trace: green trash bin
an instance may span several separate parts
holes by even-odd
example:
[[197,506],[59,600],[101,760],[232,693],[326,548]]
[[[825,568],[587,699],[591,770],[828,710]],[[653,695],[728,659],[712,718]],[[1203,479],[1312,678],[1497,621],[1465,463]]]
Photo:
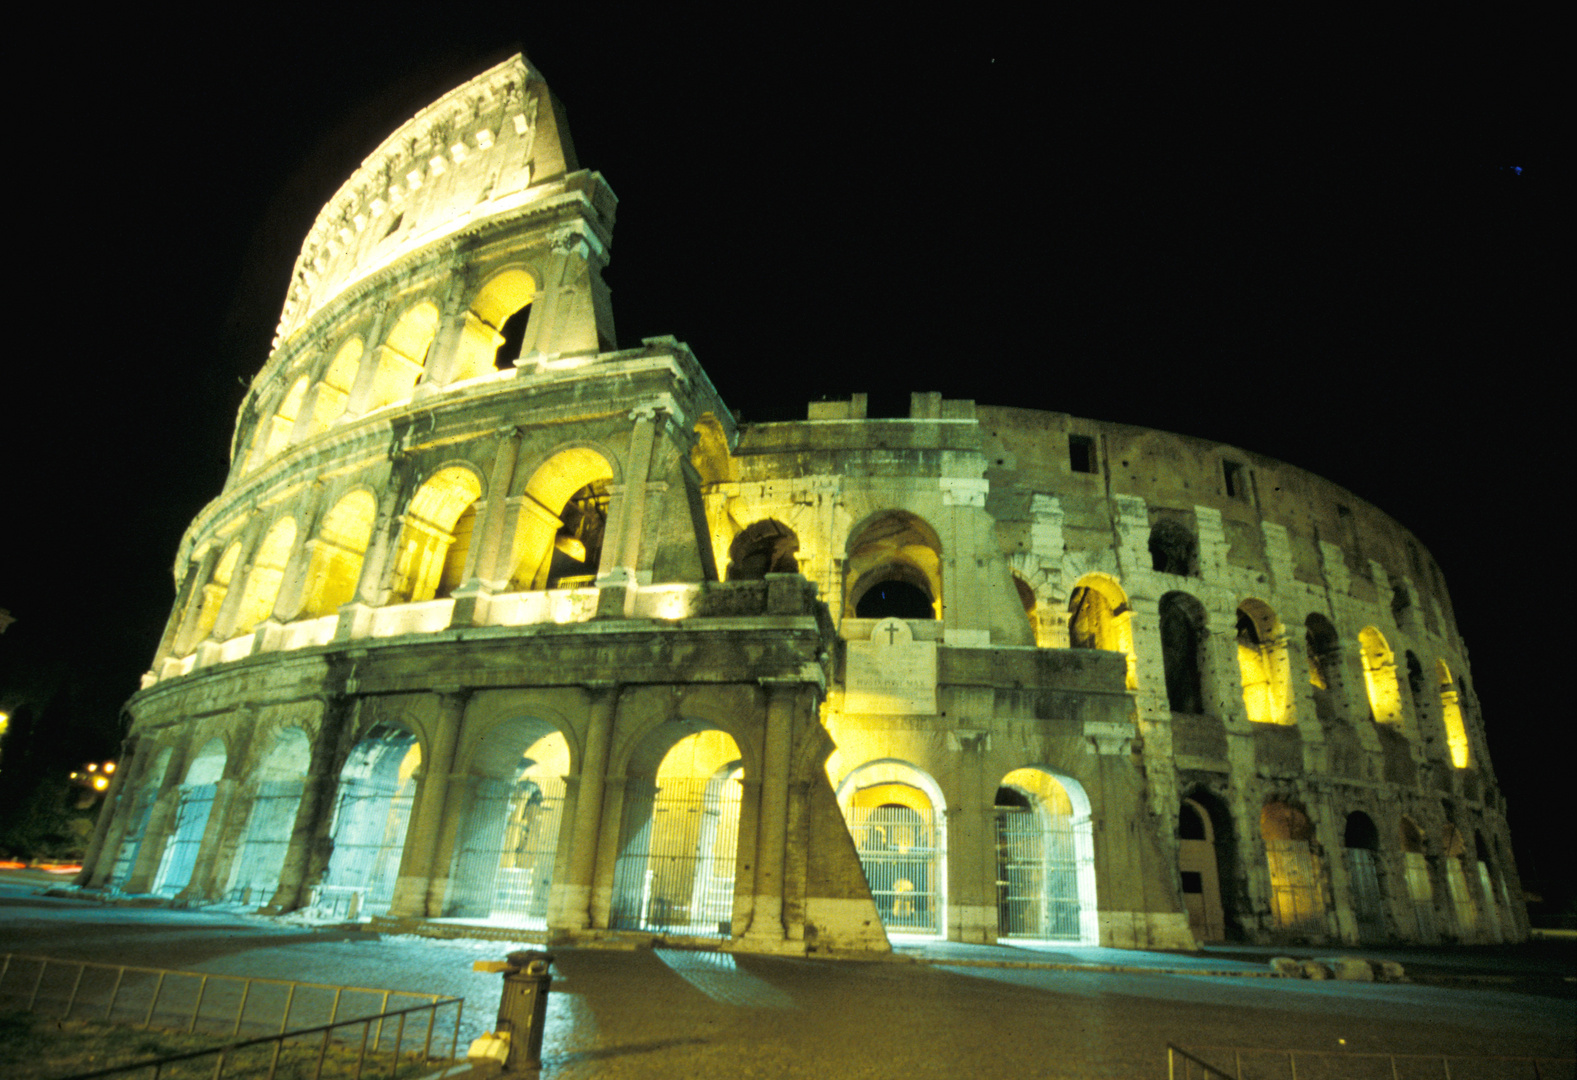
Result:
[[548,995],[551,984],[550,966],[554,958],[550,953],[536,951],[518,951],[507,954],[496,1031],[509,1034],[510,1046],[506,1069],[539,1068]]

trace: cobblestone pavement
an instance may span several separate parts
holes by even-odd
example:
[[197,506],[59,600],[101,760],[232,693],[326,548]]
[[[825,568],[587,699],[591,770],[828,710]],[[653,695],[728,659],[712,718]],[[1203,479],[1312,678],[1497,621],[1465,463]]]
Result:
[[[1450,985],[1374,984],[1003,966],[996,959],[1034,954],[934,944],[889,962],[783,959],[670,949],[558,950],[541,1075],[549,1080],[644,1078],[1164,1077],[1166,1041],[1328,1050],[1571,1055],[1577,1019],[1570,955],[1508,950],[1463,954],[1461,967],[1481,980]],[[246,916],[101,906],[0,883],[0,951],[456,994],[468,998],[468,1038],[489,1023],[497,1002],[499,977],[470,971],[472,960],[498,957],[511,946],[496,942],[440,941],[291,926]],[[1253,949],[1190,958],[1063,948],[1043,957],[1049,963],[1144,961],[1153,965],[1257,968]]]

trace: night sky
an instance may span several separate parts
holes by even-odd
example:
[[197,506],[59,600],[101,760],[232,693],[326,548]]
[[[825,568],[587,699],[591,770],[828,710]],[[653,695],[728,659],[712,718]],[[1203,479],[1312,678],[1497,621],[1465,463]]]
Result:
[[868,391],[874,415],[904,415],[912,389],[1142,425],[1220,440],[1309,468],[1374,503],[1414,531],[1439,561],[1453,595],[1524,875],[1569,889],[1564,760],[1551,749],[1569,710],[1556,710],[1571,543],[1556,524],[1571,491],[1555,362],[1556,273],[1550,98],[1555,63],[1537,50],[1549,29],[1491,24],[1099,27],[976,5],[954,25],[916,29],[893,17],[724,20],[696,11],[618,17],[593,5],[549,16],[445,5],[443,19],[384,4],[375,19],[321,13],[309,24],[282,16],[209,34],[187,22],[98,23],[39,59],[12,106],[12,350],[0,391],[8,517],[0,531],[0,604],[18,620],[0,639],[0,700],[29,695],[88,758],[113,752],[119,707],[148,667],[174,595],[170,568],[185,525],[222,486],[237,406],[266,357],[293,260],[318,209],[387,133],[437,96],[522,47],[565,104],[581,165],[602,172],[621,200],[609,280],[621,347],[667,333],[687,342],[744,421],[802,418],[808,399]]

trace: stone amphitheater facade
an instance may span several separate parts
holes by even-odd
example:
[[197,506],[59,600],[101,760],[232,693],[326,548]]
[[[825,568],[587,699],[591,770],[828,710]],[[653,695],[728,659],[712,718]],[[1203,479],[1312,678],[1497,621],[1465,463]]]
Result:
[[888,949],[891,933],[1186,949],[1201,941],[1500,941],[1525,937],[1526,920],[1467,660],[1441,574],[1418,539],[1375,507],[1309,472],[1241,449],[1162,431],[916,393],[907,419],[868,418],[863,397],[811,404],[805,421],[739,426],[689,349],[669,337],[618,350],[604,283],[617,201],[601,175],[578,168],[559,109],[538,72],[519,56],[460,86],[389,136],[322,210],[297,261],[272,352],[240,409],[227,487],[188,528],[175,563],[177,599],[144,687],[130,700],[128,744],[80,882],[88,888],[509,936],[706,938],[743,949],[804,954]]

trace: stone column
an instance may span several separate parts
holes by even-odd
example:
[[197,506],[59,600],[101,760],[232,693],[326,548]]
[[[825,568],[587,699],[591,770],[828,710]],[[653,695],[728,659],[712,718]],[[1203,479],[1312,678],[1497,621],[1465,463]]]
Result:
[[[119,838],[124,835],[128,818],[135,800],[129,798],[124,807],[120,806],[122,793],[126,788],[125,778],[134,764],[137,736],[124,741],[120,757],[108,788],[86,852],[82,860],[82,869],[73,880],[73,884],[82,887],[100,887],[109,874],[114,862],[113,852],[118,848]],[[112,830],[113,822],[116,842],[113,846],[106,844]],[[111,853],[107,859],[103,856],[107,849]]]
[[573,930],[584,929],[592,925],[591,902],[596,870],[611,737],[616,718],[620,688],[617,683],[587,686],[588,725],[584,751],[579,770],[571,826],[572,841],[563,873],[556,873],[551,889],[548,922],[549,928]]
[[268,619],[281,623],[289,622],[300,615],[306,598],[304,593],[316,543],[316,535],[324,510],[322,503],[322,481],[314,481],[313,486],[312,503],[308,513],[299,517],[297,537],[282,573],[281,583]]
[[508,493],[513,480],[523,432],[518,426],[500,430],[488,486],[483,498],[474,546],[475,555],[470,577],[454,594],[455,603],[451,626],[480,624],[486,616],[486,596],[506,589],[512,573],[513,543],[506,543],[510,538],[505,524],[511,517]]
[[799,684],[762,680],[765,684],[765,718],[754,863],[753,915],[745,937],[763,943],[784,941],[786,935],[782,917],[788,812],[788,785],[793,732]]
[[629,415],[634,422],[627,457],[622,497],[616,501],[617,509],[604,545],[603,565],[598,584],[603,588],[604,598],[600,605],[599,615],[632,616],[644,533],[648,490],[647,485],[657,437],[668,406],[661,402],[654,402],[636,408]]
[[357,700],[336,695],[323,699],[319,733],[312,743],[306,777],[276,891],[262,911],[266,914],[277,914],[295,910],[306,901],[305,892],[316,883],[327,868],[331,849],[330,835],[343,737],[349,721],[356,710]]
[[185,578],[178,590],[171,614],[155,654],[153,669],[157,674],[162,661],[173,653],[183,640],[190,636],[190,627],[195,624],[202,603],[193,603],[193,598],[201,596],[201,584],[209,581],[220,553],[221,545],[211,544],[198,562],[190,564]]
[[423,918],[429,914],[429,890],[440,839],[440,832],[459,732],[471,690],[463,688],[438,689],[438,706],[426,757],[421,762],[422,774],[403,850],[400,871],[390,909],[390,916]]
[[187,744],[172,753],[151,807],[134,864],[129,870],[122,891],[129,893],[146,892],[151,885],[162,858],[165,842],[179,803],[179,789],[186,772],[192,748]]

